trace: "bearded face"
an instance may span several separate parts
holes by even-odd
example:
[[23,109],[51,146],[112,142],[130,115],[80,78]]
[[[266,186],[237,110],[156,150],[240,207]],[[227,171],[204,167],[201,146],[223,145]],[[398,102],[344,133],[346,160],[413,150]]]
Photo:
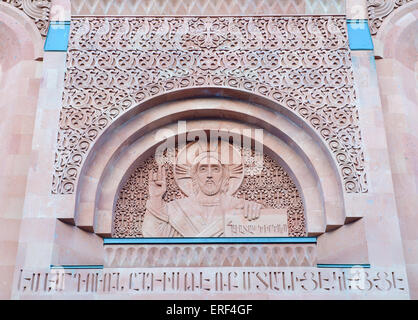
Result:
[[223,170],[222,166],[217,159],[209,157],[202,160],[198,165],[196,174],[197,176],[197,181],[201,191],[206,195],[211,196],[217,194],[220,190],[222,185],[223,175]]

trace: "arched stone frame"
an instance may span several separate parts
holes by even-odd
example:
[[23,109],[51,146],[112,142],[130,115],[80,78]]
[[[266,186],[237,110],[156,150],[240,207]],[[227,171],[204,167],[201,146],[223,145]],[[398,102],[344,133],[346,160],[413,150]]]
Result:
[[374,51],[376,58],[392,58],[395,56],[395,52],[397,48],[396,44],[403,30],[405,30],[410,23],[413,22],[416,17],[414,17],[414,11],[418,10],[418,1],[413,1],[402,6],[396,10],[392,11],[384,20],[379,29],[376,35],[373,36],[373,42],[375,47]]
[[[320,205],[308,215],[308,234],[317,235],[353,220],[344,213],[344,203],[340,177],[332,156],[321,140],[306,123],[285,108],[257,95],[245,93],[236,90],[217,88],[204,88],[200,90],[188,89],[151,99],[126,113],[114,122],[102,135],[91,149],[82,169],[77,187],[75,217],[62,217],[82,228],[90,231],[94,231],[103,236],[109,236],[111,228],[111,216],[117,190],[118,183],[123,177],[126,172],[139,155],[133,156],[130,163],[120,172],[118,178],[111,178],[113,187],[112,191],[106,189],[106,172],[116,173],[114,160],[122,153],[129,154],[124,148],[132,143],[136,138],[144,133],[185,118],[190,118],[191,114],[202,117],[206,117],[215,110],[222,111],[224,117],[255,124],[281,138],[283,142],[301,153],[294,158],[299,158],[309,170],[312,178],[316,185],[310,187],[316,190],[316,203]],[[165,101],[197,97],[212,97],[221,96],[253,102],[239,108],[212,108],[200,107],[181,110],[177,108],[186,102],[179,102],[175,109],[168,108],[151,120],[153,113],[158,112],[158,105]],[[103,199],[113,199],[107,201],[106,210],[101,210],[104,206],[100,201],[102,192],[107,195]],[[302,193],[310,193],[306,188]],[[313,213],[317,209],[316,219]],[[283,132],[284,129],[294,131]],[[149,144],[147,151],[153,146]]]
[[47,0],[43,1],[21,0],[2,0],[9,4],[7,5],[13,6],[26,15],[32,21],[32,25],[36,26],[39,31],[38,31],[42,37],[46,37],[48,30],[48,26],[49,18],[51,3],[53,1],[69,1],[67,0]]
[[[9,21],[15,21],[14,27],[24,30],[26,34],[25,39],[22,39],[20,43],[22,50],[28,54],[24,57],[28,59],[38,60],[43,57],[43,41],[41,36],[36,26],[32,20],[28,16],[18,9],[4,2],[0,2],[0,12],[6,14],[11,20]],[[9,28],[9,32],[17,34],[18,30],[14,30],[11,28]],[[11,26],[13,24],[9,22]]]
[[[122,167],[117,170],[107,171],[108,174],[102,178],[101,184],[105,189],[104,193],[97,194],[97,206],[95,215],[94,228],[96,233],[108,236],[110,231],[109,227],[113,220],[113,215],[108,214],[110,212],[114,213],[114,208],[120,189],[137,165],[153,153],[154,149],[161,141],[155,141],[154,136],[159,129],[175,131],[177,124],[172,124],[155,130],[132,145],[126,153],[129,157],[124,157],[119,159],[118,163],[113,165]],[[310,225],[315,226],[323,226],[322,205],[318,200],[322,197],[320,193],[315,186],[315,181],[313,177],[309,175],[309,170],[303,167],[300,159],[296,159],[290,168],[287,163],[294,155],[284,143],[270,134],[264,136],[263,144],[264,151],[280,164],[293,179],[297,186],[301,195],[301,190],[312,190],[312,194],[307,194],[301,197],[305,203],[304,207],[310,212]],[[204,120],[188,120],[188,133],[194,133],[203,130],[220,130],[221,133],[228,133],[228,131],[221,131],[231,129],[254,129],[258,127],[249,126],[235,121]],[[138,158],[134,150],[140,150],[143,148],[147,150]],[[277,150],[284,151],[287,156],[280,157]],[[296,176],[305,176],[305,180],[300,183]],[[111,181],[119,181],[121,183],[113,185]],[[115,193],[114,200],[110,197]],[[315,233],[312,229],[311,236]],[[320,234],[320,229],[316,231]],[[125,170],[125,174],[121,175]]]

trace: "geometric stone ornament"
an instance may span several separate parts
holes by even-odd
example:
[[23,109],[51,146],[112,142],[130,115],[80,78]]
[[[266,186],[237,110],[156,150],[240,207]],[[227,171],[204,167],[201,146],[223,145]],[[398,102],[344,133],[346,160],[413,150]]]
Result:
[[[245,163],[244,176],[232,197],[256,203],[264,207],[284,211],[287,215],[287,236],[300,237],[306,236],[306,226],[302,200],[295,184],[283,168],[269,156],[264,155],[262,170],[256,174],[252,173],[251,163]],[[157,172],[158,165],[156,159],[152,156],[137,167],[121,188],[113,217],[112,238],[134,238],[143,236],[142,226],[147,209],[147,203],[149,199],[149,178],[151,172]],[[177,185],[173,167],[170,163],[164,163],[163,168],[166,173],[166,191],[163,196],[163,203],[168,204],[188,197]],[[250,151],[243,149],[242,153],[248,155]],[[170,236],[182,236],[176,233]],[[247,160],[252,157],[242,157]],[[261,218],[254,220],[256,223]],[[263,210],[260,215],[263,216]]]
[[46,37],[48,28],[49,15],[50,11],[51,4],[51,0],[35,0],[37,1],[29,0],[1,0],[23,11],[27,16],[33,20],[40,33],[42,37]]
[[282,267],[305,266],[316,266],[316,244],[259,244],[255,245],[241,244],[224,244],[218,245],[210,244],[188,245],[124,245],[105,245],[104,268],[119,268],[124,267],[128,268],[139,267],[258,267]]
[[396,9],[409,2],[414,0],[367,0],[368,15],[369,19],[369,23],[371,35],[376,35],[385,18]]
[[73,16],[84,15],[92,15],[96,16],[107,15],[119,15],[123,16],[130,15],[142,16],[169,15],[238,15],[279,14],[344,14],[345,10],[345,0],[284,0],[276,1],[254,0],[167,0],[151,1],[141,0],[127,1],[109,0],[105,1],[101,0],[71,0],[71,11]]
[[333,155],[340,172],[344,190],[349,193],[367,192],[367,184],[351,62],[348,44],[345,18],[340,16],[230,17],[189,17],[73,17],[68,50],[65,80],[52,188],[53,194],[72,194],[83,162],[91,146],[105,129],[120,115],[147,99],[176,90],[194,87],[215,87],[230,88],[260,95],[280,104],[306,121],[321,137]]

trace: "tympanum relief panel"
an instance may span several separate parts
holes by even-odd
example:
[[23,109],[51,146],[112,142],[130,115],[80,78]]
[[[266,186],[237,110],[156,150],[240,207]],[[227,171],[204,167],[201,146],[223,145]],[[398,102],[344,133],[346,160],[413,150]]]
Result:
[[[251,161],[259,158],[254,155],[254,151],[244,147],[239,149],[228,145],[237,155],[235,162],[224,160],[220,152],[209,152],[202,150],[191,157],[190,161],[184,162],[178,160],[174,162],[166,161],[162,165],[158,157],[152,156],[137,167],[122,187],[115,208],[112,237],[166,237],[263,236],[306,236],[303,203],[295,184],[288,174],[276,161],[266,154],[261,155],[263,161]],[[181,159],[184,154],[194,152],[192,143],[176,154],[176,159]]]
[[74,192],[76,180],[86,154],[99,135],[115,118],[148,98],[182,88],[215,86],[236,89],[261,95],[284,106],[302,118],[319,133],[333,154],[338,165],[346,192],[367,192],[367,185],[355,92],[344,17],[305,17],[142,17],[116,18],[80,17],[72,19],[71,33],[67,58],[67,66],[53,181],[52,192],[58,194],[70,194]]

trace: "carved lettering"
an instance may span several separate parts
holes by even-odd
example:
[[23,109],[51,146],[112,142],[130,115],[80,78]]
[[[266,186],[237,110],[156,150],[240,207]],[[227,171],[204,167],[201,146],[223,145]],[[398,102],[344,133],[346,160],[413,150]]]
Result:
[[[95,272],[78,270],[72,272],[67,270],[60,272],[35,272],[20,270],[19,279],[17,283],[17,293],[25,295],[36,295],[41,294],[54,295],[79,293],[84,294],[102,295],[115,294],[119,295],[128,294],[143,294],[179,292],[188,293],[201,293],[205,292],[222,293],[239,291],[257,293],[269,292],[273,294],[284,294],[299,293],[314,294],[319,292],[336,296],[340,293],[350,292],[354,294],[373,293],[397,292],[401,294],[407,292],[403,285],[405,276],[399,272],[379,269],[366,271],[357,269],[353,272],[349,269],[332,269],[319,271],[315,268],[305,268],[283,269],[256,268],[250,269],[225,268],[217,269],[205,268],[201,271],[174,269],[173,271],[137,269],[121,269],[117,272],[107,271],[99,271]],[[348,271],[350,276],[345,276]]]

